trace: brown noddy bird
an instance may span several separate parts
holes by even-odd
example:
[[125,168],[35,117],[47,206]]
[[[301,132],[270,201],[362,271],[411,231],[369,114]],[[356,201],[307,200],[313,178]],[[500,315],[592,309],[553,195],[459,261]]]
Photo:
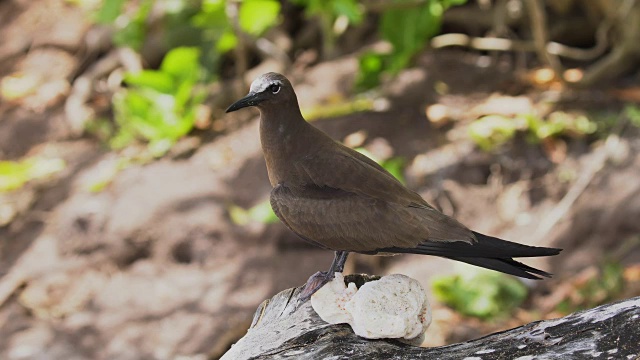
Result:
[[328,272],[319,272],[310,277],[301,296],[305,300],[334,277],[335,272],[342,272],[348,253],[353,252],[367,254],[389,254],[408,253],[438,256],[529,279],[551,277],[549,273],[515,261],[512,257],[533,257],[557,255],[562,249],[529,246],[507,241],[472,231],[454,219],[438,211],[415,192],[408,189],[386,170],[368,157],[337,142],[307,122],[301,114],[294,89],[286,77],[276,73],[266,73],[257,78],[251,85],[249,94],[230,106],[225,112],[231,112],[250,106],[256,106],[260,112],[260,137],[272,189],[270,197],[271,206],[278,217],[289,229],[308,242],[335,251],[335,258]]

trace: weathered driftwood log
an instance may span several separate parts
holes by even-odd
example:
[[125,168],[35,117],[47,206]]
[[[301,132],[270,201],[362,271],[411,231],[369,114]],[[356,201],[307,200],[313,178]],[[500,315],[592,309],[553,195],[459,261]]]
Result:
[[[394,340],[369,340],[356,336],[348,325],[330,325],[321,320],[308,302],[295,310],[300,287],[283,291],[260,305],[256,312],[250,330],[222,358],[223,360],[262,359],[437,359],[467,359],[471,360],[492,359],[636,359],[640,359],[640,297],[625,300],[574,313],[563,318],[536,322],[467,342],[433,348],[422,348],[405,344]],[[361,275],[345,276],[345,281],[355,282],[359,286],[371,278]]]

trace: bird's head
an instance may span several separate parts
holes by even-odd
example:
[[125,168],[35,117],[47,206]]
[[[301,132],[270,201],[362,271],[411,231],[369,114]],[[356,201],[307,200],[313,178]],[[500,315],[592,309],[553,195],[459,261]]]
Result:
[[278,106],[286,103],[292,101],[297,105],[297,100],[292,86],[288,79],[282,75],[274,72],[270,72],[262,75],[255,79],[251,84],[249,93],[244,97],[231,105],[226,111],[227,113],[251,106],[255,106],[261,109]]

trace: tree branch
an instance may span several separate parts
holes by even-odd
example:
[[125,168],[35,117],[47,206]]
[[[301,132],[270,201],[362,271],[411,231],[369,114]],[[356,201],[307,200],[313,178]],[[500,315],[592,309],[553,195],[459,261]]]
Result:
[[[348,325],[330,325],[321,320],[308,302],[295,310],[301,288],[294,288],[282,292],[261,304],[256,312],[250,330],[222,358],[223,360],[262,359],[377,359],[401,358],[406,359],[431,359],[450,360],[471,357],[478,359],[553,358],[566,359],[587,358],[616,358],[620,359],[635,358],[640,355],[640,325],[640,297],[630,299],[571,314],[563,318],[536,322],[467,342],[434,348],[424,348],[408,345],[391,339],[369,340],[356,336]],[[354,282],[359,286],[371,278],[365,275],[349,275],[344,280]]]

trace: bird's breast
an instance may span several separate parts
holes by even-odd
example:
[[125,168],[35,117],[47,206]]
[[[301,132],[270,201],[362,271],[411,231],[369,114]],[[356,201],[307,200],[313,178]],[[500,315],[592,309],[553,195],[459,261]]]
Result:
[[272,186],[274,187],[278,184],[284,183],[293,186],[298,186],[304,184],[304,174],[299,173],[299,169],[296,168],[294,160],[287,161],[283,161],[284,157],[279,157],[273,152],[265,152],[265,157],[269,179]]

